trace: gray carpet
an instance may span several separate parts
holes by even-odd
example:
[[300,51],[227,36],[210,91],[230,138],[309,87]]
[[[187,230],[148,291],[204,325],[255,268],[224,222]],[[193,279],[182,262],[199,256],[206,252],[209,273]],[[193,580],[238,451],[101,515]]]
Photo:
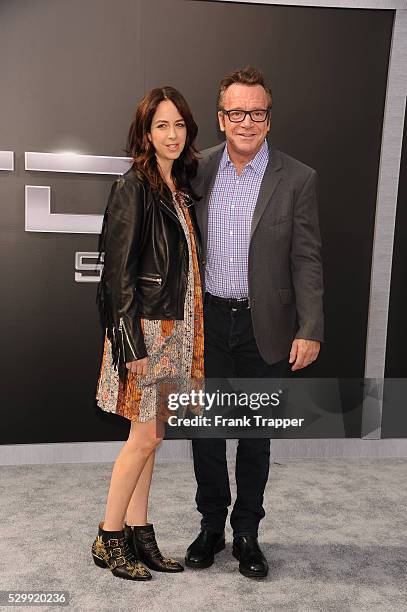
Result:
[[[110,573],[95,566],[90,555],[90,547],[102,515],[111,469],[111,464],[69,464],[1,467],[0,472],[1,499],[0,508],[1,565],[0,589],[65,590],[71,593],[70,610],[142,610],[160,612],[176,610],[275,611],[407,611],[406,571],[407,567],[407,459],[353,460],[334,459],[278,460],[272,464],[265,504],[267,515],[261,524],[260,539],[270,565],[270,575],[263,581],[249,580],[238,573],[236,560],[231,556],[230,529],[226,549],[216,556],[215,565],[206,570],[189,570],[173,576],[154,573],[153,580],[146,583],[134,583],[114,578]],[[157,464],[153,484],[150,519],[155,523],[158,542],[163,551],[182,561],[185,549],[197,533],[199,523],[193,500],[195,490],[192,465],[187,462]]]

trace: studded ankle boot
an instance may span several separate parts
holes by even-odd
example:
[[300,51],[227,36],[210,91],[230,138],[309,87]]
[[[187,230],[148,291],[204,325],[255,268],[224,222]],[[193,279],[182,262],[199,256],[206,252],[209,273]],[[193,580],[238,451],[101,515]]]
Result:
[[99,525],[98,535],[92,545],[92,554],[95,564],[102,568],[109,568],[112,572],[114,576],[129,580],[150,580],[153,576],[134,554],[132,542],[128,540],[128,535],[123,531],[103,531],[103,521]]
[[131,529],[133,537],[133,543],[136,554],[139,558],[149,569],[161,572],[182,572],[185,568],[178,562],[171,558],[165,557],[161,554],[156,541],[153,525],[150,523],[144,526],[131,526]]

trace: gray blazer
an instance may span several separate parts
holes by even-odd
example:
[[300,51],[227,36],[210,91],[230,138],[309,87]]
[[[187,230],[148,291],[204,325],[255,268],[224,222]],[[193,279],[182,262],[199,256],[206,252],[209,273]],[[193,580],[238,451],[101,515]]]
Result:
[[[323,340],[323,286],[320,238],[316,189],[317,183],[317,173],[311,168],[269,145],[269,160],[262,182],[252,221],[248,265],[248,284],[254,333],[260,354],[267,363],[272,364],[287,357],[294,338]],[[203,196],[196,208],[197,218],[202,240],[203,262],[205,267],[208,230],[208,203],[224,147],[223,143],[201,153],[199,170],[195,185],[196,192]]]

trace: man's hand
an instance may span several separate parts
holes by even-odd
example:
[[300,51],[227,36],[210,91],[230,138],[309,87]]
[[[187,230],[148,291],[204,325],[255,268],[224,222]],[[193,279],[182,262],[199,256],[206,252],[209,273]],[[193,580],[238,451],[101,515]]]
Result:
[[126,363],[126,366],[129,371],[134,374],[141,376],[146,376],[148,367],[148,357],[146,357],[141,359],[129,362]]
[[318,341],[301,339],[294,339],[290,353],[289,362],[294,364],[291,369],[293,371],[306,367],[315,361],[320,351],[320,342]]

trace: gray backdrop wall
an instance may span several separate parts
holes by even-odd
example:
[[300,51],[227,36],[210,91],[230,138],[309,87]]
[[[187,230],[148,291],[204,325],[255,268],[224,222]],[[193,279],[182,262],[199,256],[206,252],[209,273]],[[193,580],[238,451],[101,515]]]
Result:
[[[316,168],[320,176],[320,196],[326,290],[327,341],[319,361],[305,375],[361,378],[366,371],[366,351],[371,304],[370,293],[378,194],[385,113],[394,18],[394,10],[351,10],[189,0],[87,0],[83,2],[2,0],[0,7],[0,45],[2,94],[0,98],[0,149],[15,151],[15,170],[1,173],[1,259],[3,263],[2,322],[2,390],[3,418],[0,439],[4,461],[9,462],[34,448],[48,458],[47,447],[82,459],[105,458],[117,448],[102,441],[124,440],[129,423],[102,413],[95,407],[94,396],[102,337],[95,306],[96,282],[75,282],[75,252],[96,252],[97,235],[83,234],[27,232],[24,228],[24,186],[50,186],[52,213],[102,214],[112,179],[110,175],[59,174],[24,170],[25,151],[54,152],[71,151],[92,155],[123,156],[127,129],[136,103],[149,88],[168,83],[180,88],[190,103],[200,128],[199,145],[202,149],[219,141],[215,108],[217,85],[224,72],[251,62],[261,68],[272,85],[274,98],[271,140],[278,147]],[[295,440],[293,453],[343,453],[352,448],[346,440],[341,448],[336,441],[310,441],[305,452]],[[184,444],[172,442],[170,455],[188,455]],[[288,441],[274,441],[275,453],[285,451]],[[400,335],[392,333],[392,354],[396,354]],[[392,375],[391,355],[388,351],[388,376]],[[396,274],[404,274],[401,263]]]

